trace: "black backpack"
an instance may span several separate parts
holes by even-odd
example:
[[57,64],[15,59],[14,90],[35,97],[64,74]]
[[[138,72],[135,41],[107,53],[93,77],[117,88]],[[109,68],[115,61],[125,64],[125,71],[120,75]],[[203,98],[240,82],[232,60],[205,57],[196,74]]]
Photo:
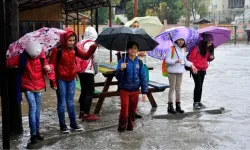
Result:
[[[56,64],[58,64],[61,58],[62,54],[62,50],[61,46],[58,46],[57,49],[58,49],[57,56]],[[77,54],[77,48],[75,45],[74,49],[75,53],[75,58]],[[75,59],[75,61],[76,61],[76,60]]]

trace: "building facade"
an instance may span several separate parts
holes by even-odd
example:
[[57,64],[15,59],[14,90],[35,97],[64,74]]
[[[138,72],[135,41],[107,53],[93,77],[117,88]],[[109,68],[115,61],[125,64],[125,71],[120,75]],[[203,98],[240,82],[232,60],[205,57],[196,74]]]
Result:
[[[240,17],[242,17],[242,22],[249,22],[249,18],[250,19],[247,14],[250,13],[250,0],[211,0],[211,2],[209,8],[209,17],[208,15],[209,20],[220,23],[230,23],[234,22]],[[244,16],[245,13],[245,18]]]

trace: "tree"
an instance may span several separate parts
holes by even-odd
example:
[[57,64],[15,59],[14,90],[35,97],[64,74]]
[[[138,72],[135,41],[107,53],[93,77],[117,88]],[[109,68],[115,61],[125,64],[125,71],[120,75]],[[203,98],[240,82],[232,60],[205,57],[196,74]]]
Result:
[[148,8],[145,13],[145,16],[158,16],[160,20],[162,20],[166,19],[167,11],[168,8],[166,2],[160,2],[160,3],[155,5],[154,8]]
[[207,16],[208,12],[208,1],[202,0],[192,0],[191,2],[190,0],[191,12],[194,19],[195,21],[196,19],[196,15],[199,14],[201,19],[202,18],[203,18]]
[[[184,8],[181,2],[181,0],[163,0],[159,1],[153,0],[145,0],[141,1],[138,1],[138,16],[152,15],[156,15],[154,14],[157,13],[157,15],[160,19],[161,20],[167,19],[168,23],[171,24],[176,24],[180,18],[184,13]],[[130,1],[126,3],[126,14],[129,20],[133,18],[133,1]]]
[[190,26],[190,22],[191,10],[191,1],[193,0],[182,0],[182,2],[185,7],[185,26],[188,27]]
[[168,6],[166,17],[168,24],[176,24],[179,20],[181,17],[182,16],[184,15],[185,11],[185,9],[184,8],[181,0],[161,0],[161,2],[166,2],[167,6]]
[[108,8],[106,7],[101,7],[103,8],[99,8],[98,13],[98,23],[101,24],[106,24],[107,23],[109,14],[108,13]]

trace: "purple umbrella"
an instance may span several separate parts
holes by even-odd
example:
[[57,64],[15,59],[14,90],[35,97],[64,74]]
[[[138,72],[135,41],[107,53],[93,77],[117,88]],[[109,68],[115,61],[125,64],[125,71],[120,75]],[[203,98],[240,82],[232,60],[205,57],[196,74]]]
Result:
[[166,58],[166,54],[168,49],[172,46],[173,46],[173,41],[177,35],[182,34],[185,36],[185,39],[184,39],[187,46],[187,51],[190,51],[192,47],[196,45],[196,44],[199,40],[199,33],[194,29],[189,28],[185,27],[175,27],[166,30],[157,36],[156,37],[155,39],[159,44],[156,48],[151,51],[147,51],[148,55],[154,58],[162,60]]
[[204,28],[201,29],[198,29],[198,31],[202,38],[202,34],[210,34],[212,35],[214,39],[213,43],[215,47],[217,47],[230,39],[231,30],[227,29],[227,28],[212,26]]

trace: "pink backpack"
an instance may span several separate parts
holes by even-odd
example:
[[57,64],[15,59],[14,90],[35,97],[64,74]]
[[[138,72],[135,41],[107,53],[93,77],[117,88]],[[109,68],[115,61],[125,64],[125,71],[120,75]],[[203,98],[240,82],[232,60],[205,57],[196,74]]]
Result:
[[[80,58],[76,57],[76,63],[77,69],[77,73],[81,73],[85,72],[85,71],[88,66],[90,62],[91,64],[91,70],[93,67],[93,60],[92,58],[88,60],[84,60]],[[80,44],[77,44],[77,47],[82,50],[84,50],[84,45],[89,42],[94,42],[91,40],[87,40],[82,43]]]

